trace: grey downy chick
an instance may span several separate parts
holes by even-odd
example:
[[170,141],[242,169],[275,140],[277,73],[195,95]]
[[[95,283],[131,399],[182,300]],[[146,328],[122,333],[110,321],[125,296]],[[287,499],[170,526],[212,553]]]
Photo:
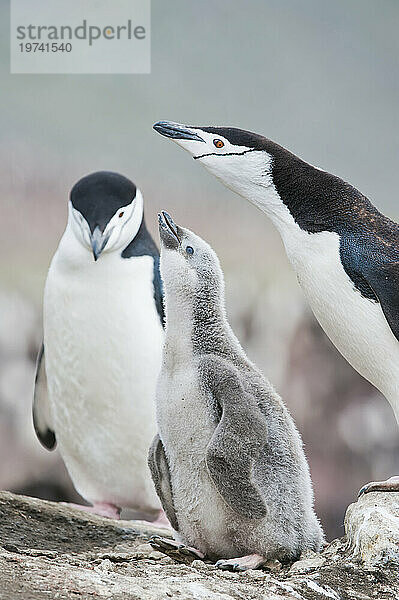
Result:
[[161,273],[164,284],[166,315],[166,334],[162,367],[158,382],[156,400],[158,433],[149,452],[149,464],[157,492],[175,533],[175,541],[156,538],[152,543],[160,549],[175,547],[194,556],[216,560],[219,568],[237,570],[255,568],[272,559],[283,561],[295,559],[306,549],[319,551],[323,543],[323,532],[313,508],[313,493],[309,470],[300,436],[286,407],[270,383],[245,355],[226,318],[223,274],[216,254],[206,242],[189,230],[176,225],[165,211],[159,217],[161,248]]

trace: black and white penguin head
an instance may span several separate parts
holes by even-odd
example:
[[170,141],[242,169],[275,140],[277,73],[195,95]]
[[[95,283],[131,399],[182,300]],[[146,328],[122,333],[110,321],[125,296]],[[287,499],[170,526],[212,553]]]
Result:
[[119,250],[127,246],[134,238],[139,230],[143,217],[143,198],[141,193],[134,183],[127,178],[117,173],[104,171],[99,171],[86,176],[79,180],[73,187],[70,194],[68,226],[72,228],[75,237],[88,251],[92,252],[96,261],[102,253]]
[[348,189],[348,184],[319,168],[311,165],[278,144],[267,138],[258,134],[235,128],[213,127],[192,127],[166,121],[160,121],[154,125],[154,129],[162,135],[171,139],[191,154],[194,159],[204,166],[227,186],[266,213],[272,219],[282,235],[286,238],[303,229],[307,231],[324,231],[323,217],[337,201]]
[[167,292],[182,294],[188,299],[192,298],[192,295],[201,290],[217,294],[223,287],[223,275],[217,255],[209,245],[197,235],[188,229],[176,225],[170,215],[163,210],[158,216],[159,220],[159,230],[161,245],[161,257],[160,261],[162,278]]
[[269,186],[272,182],[273,147],[279,147],[266,138],[257,134],[235,128],[213,127],[192,127],[166,121],[160,121],[153,126],[156,131],[162,135],[171,139],[188,152],[226,185],[243,196],[247,196],[251,188],[255,186]]

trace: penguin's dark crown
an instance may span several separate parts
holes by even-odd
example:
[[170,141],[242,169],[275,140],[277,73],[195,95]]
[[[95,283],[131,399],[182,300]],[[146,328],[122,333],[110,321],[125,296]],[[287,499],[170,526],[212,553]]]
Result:
[[102,232],[109,221],[118,209],[128,205],[133,201],[136,196],[136,186],[131,180],[117,173],[105,171],[100,171],[88,175],[79,180],[73,187],[70,194],[70,199],[73,207],[81,213],[89,225],[92,233],[97,225]]

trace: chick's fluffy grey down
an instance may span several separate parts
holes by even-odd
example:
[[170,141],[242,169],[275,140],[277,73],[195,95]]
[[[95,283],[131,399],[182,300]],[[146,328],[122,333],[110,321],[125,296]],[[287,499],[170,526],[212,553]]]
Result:
[[212,560],[229,559],[255,554],[265,559],[291,560],[307,549],[319,551],[323,542],[323,533],[313,508],[313,493],[309,470],[300,436],[286,407],[267,379],[248,359],[228,323],[225,312],[223,276],[217,256],[207,243],[189,230],[175,225],[166,212],[160,217],[161,257],[161,272],[165,288],[166,334],[163,361],[156,397],[158,432],[149,454],[149,464],[158,494],[174,530],[177,541],[195,548]]

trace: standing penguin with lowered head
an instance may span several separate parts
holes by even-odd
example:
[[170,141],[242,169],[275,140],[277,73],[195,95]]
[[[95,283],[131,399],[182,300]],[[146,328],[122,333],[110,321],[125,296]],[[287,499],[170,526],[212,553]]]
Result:
[[[317,319],[327,335],[349,363],[387,398],[399,424],[399,225],[380,213],[362,193],[345,181],[309,164],[279,145],[260,135],[242,129],[218,127],[189,127],[175,123],[164,121],[154,125],[155,130],[174,141],[188,152],[228,187],[245,198],[269,216],[281,235],[287,254],[303,290]],[[363,486],[360,492],[381,491],[399,491],[399,476]]]
[[176,225],[167,213],[159,215],[161,244],[161,273],[165,288],[166,332],[163,361],[156,394],[158,433],[149,452],[149,463],[156,489],[175,533],[176,541],[154,538],[152,544],[159,549],[177,548],[196,557],[206,557],[217,561],[217,567],[241,571],[257,567],[270,559],[288,560],[296,558],[305,549],[319,551],[323,542],[323,532],[313,509],[313,493],[309,471],[300,436],[286,407],[269,382],[247,358],[226,319],[223,276],[217,256],[207,243],[190,231]]
[[74,185],[70,195],[67,227],[51,263],[45,286],[43,321],[44,327],[44,343],[38,362],[33,409],[33,416],[36,432],[41,443],[50,450],[57,444],[75,488],[91,505],[82,509],[112,518],[119,518],[120,508],[127,507],[146,514],[160,525],[167,525],[147,467],[148,448],[155,433],[155,389],[161,363],[163,337],[163,311],[158,250],[145,225],[142,194],[132,181],[118,173],[102,171],[85,176]]

